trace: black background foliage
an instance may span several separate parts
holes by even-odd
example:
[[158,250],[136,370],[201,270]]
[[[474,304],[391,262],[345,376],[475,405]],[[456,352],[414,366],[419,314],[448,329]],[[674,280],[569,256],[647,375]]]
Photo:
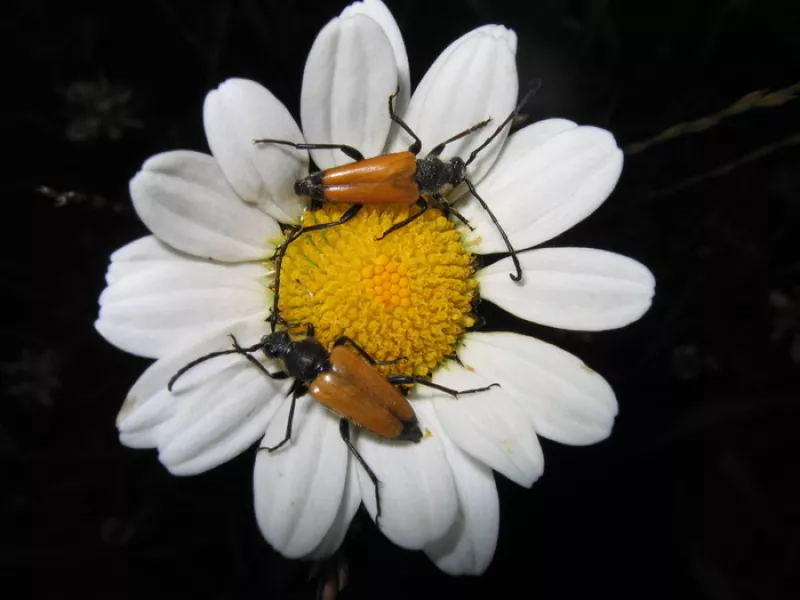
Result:
[[[635,145],[674,125],[718,112],[751,91],[784,89],[800,79],[800,22],[794,2],[742,0],[528,0],[388,2],[405,36],[415,84],[446,44],[476,26],[494,22],[511,26],[519,37],[518,64],[523,82],[540,76],[544,86],[526,109],[532,120],[558,116],[610,129],[628,153],[621,181],[610,199],[590,218],[550,244],[604,248],[634,257],[651,267],[659,283],[653,309],[639,322],[621,330],[588,335],[533,326],[483,305],[489,327],[535,334],[580,356],[612,382],[621,410],[612,438],[594,447],[574,449],[545,441],[546,474],[528,491],[497,477],[501,504],[500,537],[494,562],[483,578],[449,578],[420,554],[397,549],[361,518],[346,549],[351,575],[345,598],[497,597],[516,585],[515,597],[778,598],[797,597],[791,581],[798,564],[798,366],[800,362],[798,228],[800,224],[800,101],[773,102],[638,152]],[[1,24],[5,53],[2,124],[7,169],[2,180],[2,278],[4,309],[0,435],[0,566],[7,597],[108,597],[313,598],[307,564],[284,560],[266,545],[255,526],[251,492],[252,451],[202,476],[176,479],[165,472],[154,452],[128,450],[118,443],[113,419],[127,390],[148,363],[110,347],[92,328],[110,252],[147,233],[132,211],[126,184],[149,155],[179,148],[207,151],[200,115],[204,94],[230,76],[253,78],[267,86],[297,116],[304,59],[317,31],[343,8],[341,3],[255,0],[46,3],[17,1]]]

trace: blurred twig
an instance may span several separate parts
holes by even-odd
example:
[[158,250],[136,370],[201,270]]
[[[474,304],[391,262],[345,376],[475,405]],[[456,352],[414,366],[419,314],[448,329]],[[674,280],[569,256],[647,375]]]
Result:
[[652,199],[662,197],[679,191],[696,184],[715,178],[727,175],[737,168],[748,163],[758,160],[772,154],[777,151],[784,148],[800,144],[800,134],[794,134],[779,141],[762,147],[739,158],[710,171],[687,178],[673,185],[655,190],[650,192],[645,195],[645,199]]
[[698,119],[677,124],[670,127],[653,137],[643,141],[631,143],[624,148],[625,153],[629,155],[640,153],[654,145],[688,135],[702,132],[712,128],[726,118],[740,114],[756,108],[771,108],[780,106],[796,98],[800,90],[800,81],[789,86],[772,92],[761,90],[751,92],[740,98],[724,109]]
[[122,203],[109,201],[105,198],[97,194],[90,194],[75,190],[59,191],[45,185],[35,188],[36,192],[53,200],[55,208],[61,208],[66,206],[85,205],[98,210],[105,209],[109,209],[114,212],[121,213],[128,211],[129,207]]

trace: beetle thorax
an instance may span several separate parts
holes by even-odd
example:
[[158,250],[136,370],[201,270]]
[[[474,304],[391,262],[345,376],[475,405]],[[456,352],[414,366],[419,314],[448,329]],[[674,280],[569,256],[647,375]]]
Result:
[[466,167],[463,160],[457,156],[448,161],[444,161],[434,156],[429,156],[417,161],[417,168],[415,179],[420,188],[420,192],[425,194],[446,193],[452,187],[461,183],[464,179]]
[[289,375],[303,382],[309,383],[320,373],[330,370],[329,354],[319,342],[312,338],[307,338],[290,344],[282,359]]

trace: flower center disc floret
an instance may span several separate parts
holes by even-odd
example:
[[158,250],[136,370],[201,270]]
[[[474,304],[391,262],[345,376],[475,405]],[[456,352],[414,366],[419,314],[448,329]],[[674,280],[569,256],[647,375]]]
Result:
[[[282,263],[279,311],[284,320],[291,325],[290,332],[295,337],[303,336],[307,324],[313,324],[316,338],[328,349],[337,337],[345,335],[353,339],[380,362],[404,357],[408,359],[383,368],[385,373],[427,376],[448,356],[453,355],[460,335],[474,324],[473,305],[477,290],[473,257],[465,248],[455,226],[437,210],[430,210],[410,224],[395,231],[380,240],[376,240],[382,233],[417,209],[402,205],[366,206],[346,224],[304,234],[289,246]],[[349,205],[326,204],[321,209],[305,212],[301,223],[306,226],[338,220]]]

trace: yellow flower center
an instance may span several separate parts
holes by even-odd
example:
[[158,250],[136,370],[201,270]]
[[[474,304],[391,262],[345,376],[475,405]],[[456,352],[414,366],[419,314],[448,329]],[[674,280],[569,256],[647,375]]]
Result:
[[[327,348],[341,335],[351,337],[378,361],[407,358],[388,367],[381,367],[385,373],[427,376],[447,357],[454,353],[459,336],[474,324],[472,309],[477,290],[472,256],[467,252],[454,225],[437,210],[430,210],[414,221],[379,240],[374,239],[419,208],[402,205],[365,205],[357,216],[344,224],[304,234],[289,246],[282,263],[279,311],[284,320],[293,325],[289,333],[298,338],[304,335],[307,323],[314,326],[316,338]],[[322,209],[304,212],[302,224],[306,226],[338,220],[349,205],[326,204]]]

